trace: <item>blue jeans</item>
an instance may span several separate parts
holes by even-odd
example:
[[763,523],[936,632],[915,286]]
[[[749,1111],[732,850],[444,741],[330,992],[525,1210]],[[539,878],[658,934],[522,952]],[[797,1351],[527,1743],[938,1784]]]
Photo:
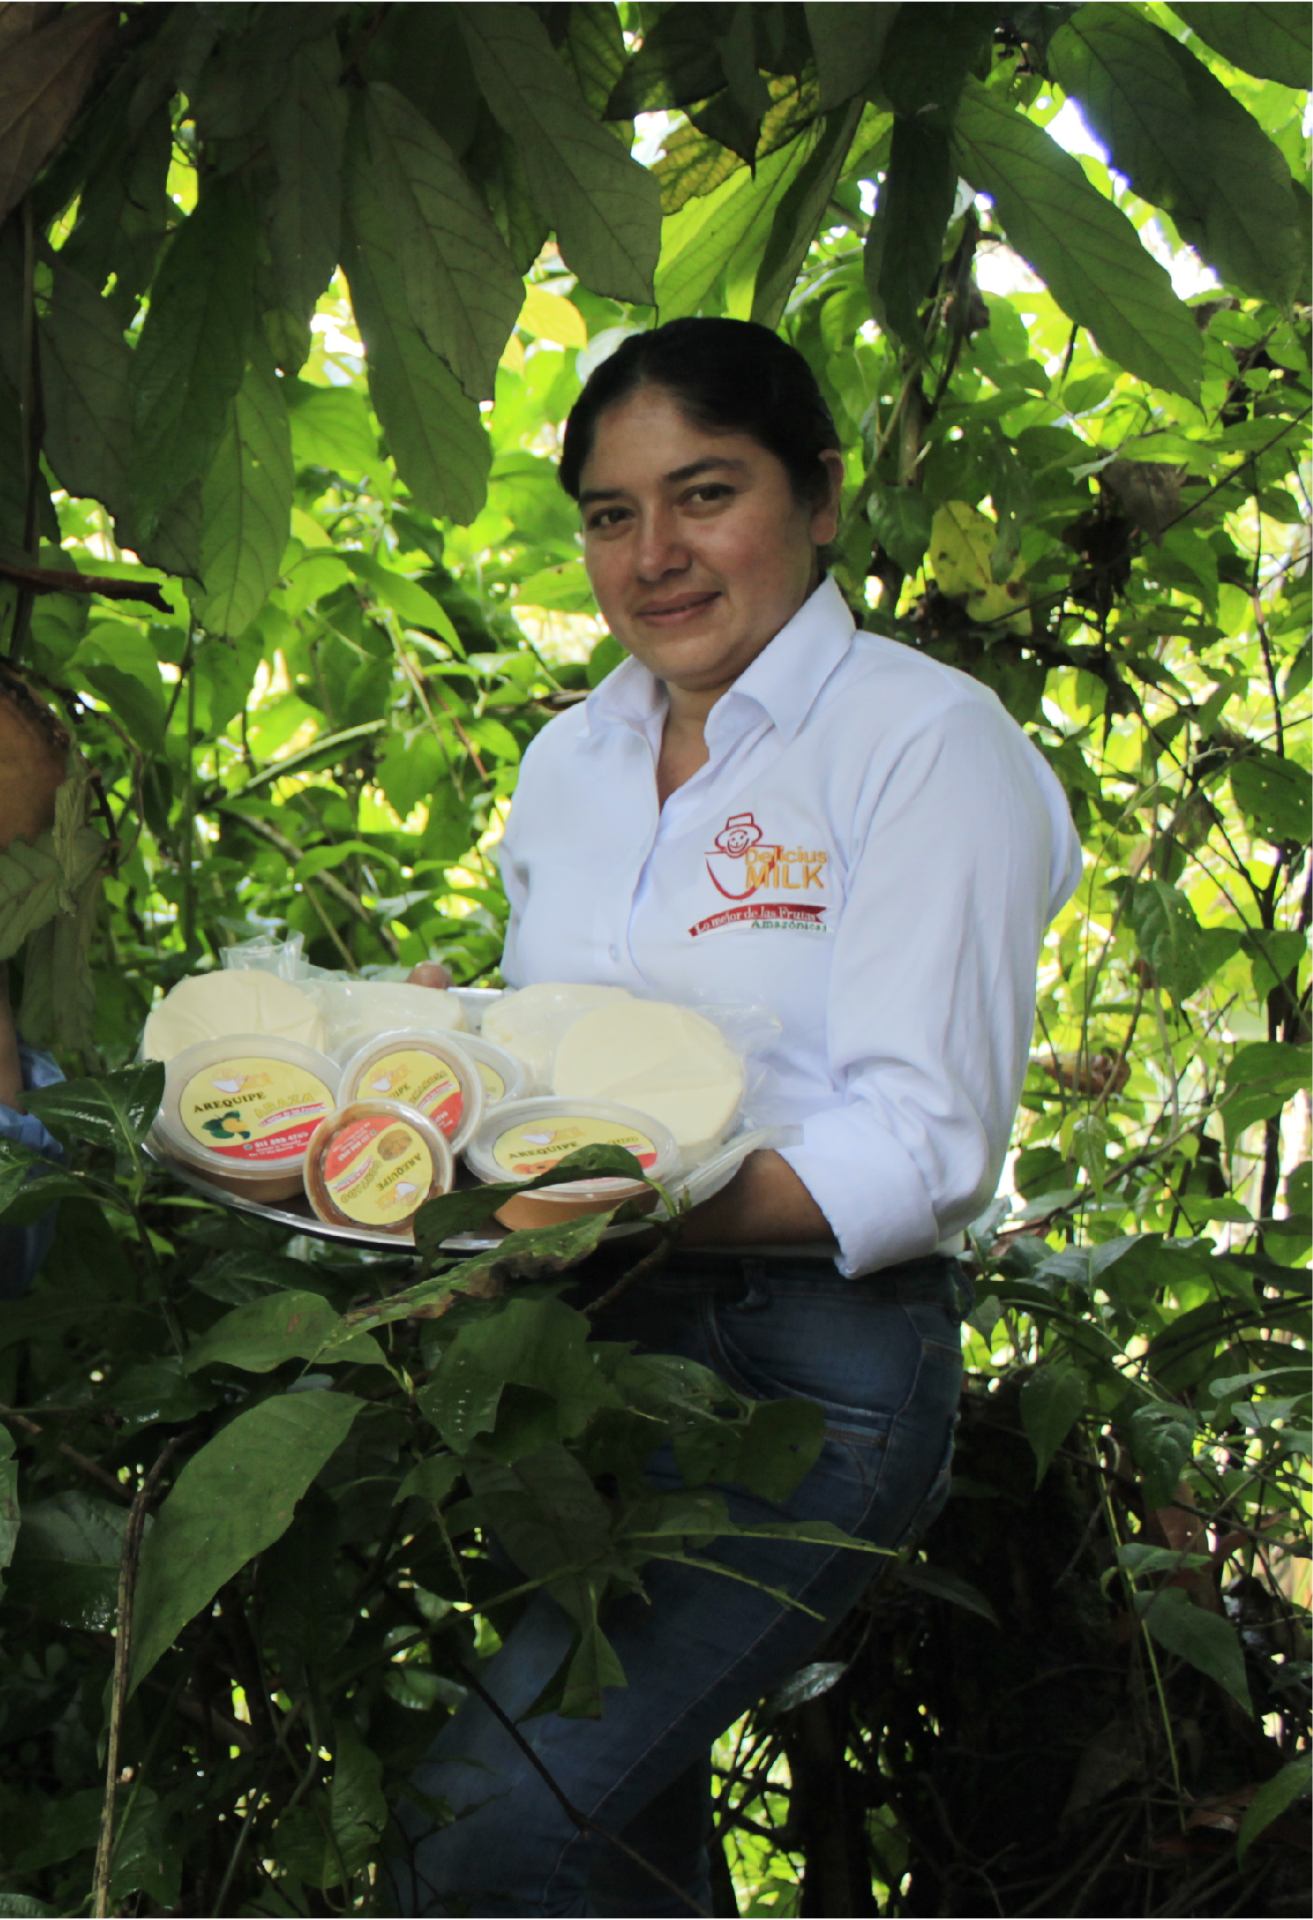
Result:
[[[709,1910],[709,1747],[730,1723],[810,1658],[825,1633],[859,1597],[881,1564],[874,1556],[840,1548],[725,1538],[709,1551],[725,1568],[803,1600],[822,1622],[737,1579],[668,1563],[653,1563],[643,1572],[649,1598],[622,1596],[602,1619],[626,1672],[628,1687],[608,1693],[601,1720],[524,1716],[568,1651],[572,1628],[554,1601],[538,1595],[480,1678],[569,1801],[604,1833],[580,1831],[503,1726],[476,1697],[468,1700],[444,1728],[414,1779],[421,1793],[446,1800],[456,1819],[438,1829],[411,1804],[397,1810],[411,1852],[392,1863],[398,1915],[666,1915]],[[701,1260],[691,1252],[668,1272],[632,1289],[598,1318],[597,1334],[692,1357],[754,1397],[810,1396],[826,1411],[826,1435],[820,1457],[782,1510],[733,1488],[723,1489],[736,1522],[820,1517],[877,1546],[897,1547],[926,1525],[944,1501],[961,1379],[960,1330],[964,1284],[955,1260],[935,1256],[850,1281],[822,1261]],[[664,1881],[602,1837],[612,1833],[660,1872]],[[656,1457],[653,1478],[678,1485],[672,1465]]]

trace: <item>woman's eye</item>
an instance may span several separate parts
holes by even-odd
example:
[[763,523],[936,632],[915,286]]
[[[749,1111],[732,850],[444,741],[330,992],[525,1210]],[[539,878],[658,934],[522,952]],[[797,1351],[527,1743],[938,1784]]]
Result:
[[620,506],[608,506],[594,509],[585,519],[585,532],[612,530],[623,522],[627,510]]
[[707,482],[693,489],[687,497],[692,504],[716,504],[725,499],[733,497],[734,488],[725,482]]

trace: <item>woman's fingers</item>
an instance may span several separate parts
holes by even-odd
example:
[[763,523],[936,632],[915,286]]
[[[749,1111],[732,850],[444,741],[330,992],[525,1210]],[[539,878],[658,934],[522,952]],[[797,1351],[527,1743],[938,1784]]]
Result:
[[452,976],[444,966],[436,962],[424,962],[413,967],[407,977],[407,983],[443,990],[450,988],[452,984]]

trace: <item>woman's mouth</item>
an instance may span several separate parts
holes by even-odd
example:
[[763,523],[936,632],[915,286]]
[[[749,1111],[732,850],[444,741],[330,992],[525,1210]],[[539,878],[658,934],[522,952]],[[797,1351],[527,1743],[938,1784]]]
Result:
[[703,592],[685,593],[660,601],[646,603],[637,609],[637,617],[646,624],[661,627],[673,627],[697,617],[720,597],[716,590]]

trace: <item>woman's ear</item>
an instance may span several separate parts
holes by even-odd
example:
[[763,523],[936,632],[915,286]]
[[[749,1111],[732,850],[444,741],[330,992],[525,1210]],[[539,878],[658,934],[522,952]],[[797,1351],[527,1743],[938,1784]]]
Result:
[[824,474],[824,492],[813,514],[811,525],[811,536],[816,546],[825,546],[836,537],[839,523],[840,498],[844,475],[842,454],[830,448],[818,455]]

